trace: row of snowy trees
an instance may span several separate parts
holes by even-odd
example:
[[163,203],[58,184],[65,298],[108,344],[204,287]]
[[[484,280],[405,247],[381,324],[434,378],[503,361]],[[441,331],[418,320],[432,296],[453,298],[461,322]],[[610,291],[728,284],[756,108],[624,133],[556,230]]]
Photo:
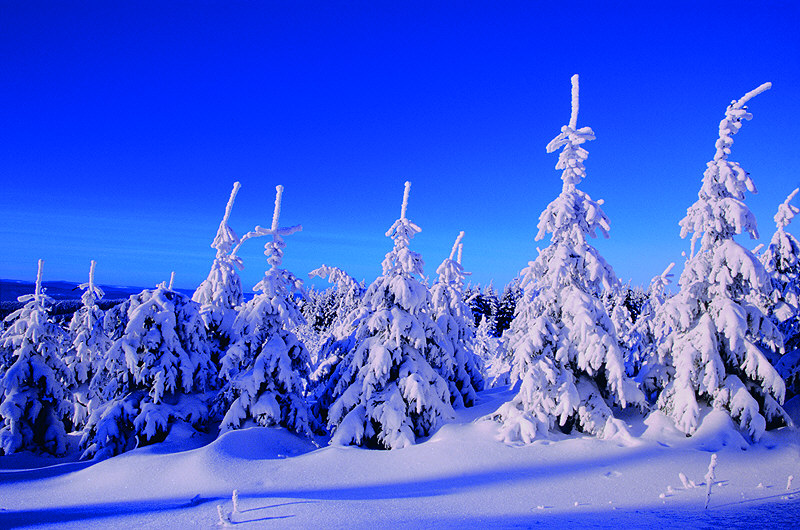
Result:
[[[491,416],[501,423],[501,437],[506,440],[528,442],[557,428],[611,436],[626,427],[612,415],[614,406],[651,404],[671,418],[678,428],[690,436],[698,428],[703,405],[725,410],[753,440],[757,440],[768,426],[792,423],[781,407],[785,397],[784,377],[796,382],[797,358],[781,359],[784,332],[796,332],[798,313],[796,294],[797,244],[784,228],[798,210],[789,204],[796,191],[782,205],[776,218],[778,230],[761,258],[735,241],[734,237],[745,232],[757,238],[755,218],[744,202],[745,191],[756,192],[752,179],[737,163],[729,160],[732,137],[751,116],[744,104],[772,85],[764,84],[730,105],[720,125],[715,155],[705,172],[698,198],[680,223],[682,238],[692,233],[692,251],[679,281],[680,291],[670,298],[663,293],[670,267],[654,280],[648,297],[636,305],[619,297],[619,282],[610,267],[586,238],[599,232],[608,236],[609,222],[598,202],[576,187],[586,175],[584,164],[588,154],[581,144],[595,138],[590,127],[577,128],[578,78],[573,76],[572,119],[547,146],[548,153],[561,149],[557,169],[562,169],[563,191],[540,215],[538,240],[551,233],[551,243],[522,273],[523,296],[517,306],[507,341],[512,383],[519,381],[519,394]],[[636,323],[630,313],[631,306],[639,307]],[[784,372],[779,374],[771,360]]]
[[[470,406],[483,386],[480,364],[472,351],[472,317],[463,295],[465,273],[460,263],[462,233],[438,271],[440,280],[430,290],[422,281],[422,259],[408,247],[418,227],[406,217],[410,184],[406,184],[402,214],[386,234],[395,242],[383,263],[383,274],[366,289],[339,269],[323,266],[311,274],[330,277],[342,295],[336,297],[335,317],[316,330],[318,366],[312,375],[312,356],[301,337],[314,336],[300,311],[301,281],[281,267],[285,238],[302,227],[281,228],[279,222],[283,188],[278,186],[271,228],[258,227],[239,238],[227,223],[239,186],[236,182],[212,247],[217,251],[208,277],[198,288],[191,300],[164,283],[104,312],[96,305],[103,293],[94,283],[94,261],[83,297],[83,304],[65,331],[54,323],[46,311],[50,301],[41,288],[41,261],[35,294],[20,299],[27,305],[7,318],[11,325],[3,334],[0,366],[2,397],[2,452],[6,454],[25,449],[42,449],[55,454],[64,453],[66,431],[81,431],[84,457],[107,457],[165,437],[172,423],[180,420],[199,426],[219,423],[220,433],[248,425],[282,426],[303,434],[332,432],[334,442],[393,448],[409,445],[453,416],[453,406]],[[237,270],[243,266],[237,252],[245,240],[269,235],[264,251],[269,265],[253,299],[245,303]]]
[[[216,252],[209,275],[190,299],[163,283],[103,312],[97,305],[104,293],[94,284],[94,261],[80,307],[65,330],[54,323],[47,310],[51,302],[41,287],[41,261],[34,294],[19,298],[25,305],[7,318],[0,343],[0,451],[5,454],[33,448],[63,454],[68,431],[80,432],[84,457],[107,457],[164,438],[176,420],[224,432],[250,425],[281,426],[306,435],[330,435],[332,443],[391,449],[408,446],[453,417],[455,408],[472,406],[485,385],[515,385],[516,396],[488,417],[500,423],[500,439],[524,443],[557,431],[578,431],[609,437],[626,429],[614,410],[630,405],[667,414],[689,436],[697,429],[705,406],[724,409],[754,441],[770,426],[790,423],[782,408],[786,381],[794,394],[800,381],[800,352],[784,353],[783,337],[795,349],[800,325],[798,286],[800,243],[784,229],[799,210],[790,203],[796,191],[779,207],[775,237],[759,256],[738,244],[733,237],[745,232],[756,238],[755,220],[744,202],[744,191],[756,191],[750,176],[728,158],[733,136],[750,116],[744,103],[770,86],[764,85],[731,104],[721,124],[716,153],[706,170],[698,199],[681,222],[683,238],[692,233],[692,249],[674,297],[667,292],[672,264],[644,291],[620,284],[612,268],[588,241],[599,232],[607,237],[610,224],[601,205],[577,187],[586,176],[584,143],[595,138],[590,127],[578,128],[578,76],[574,76],[571,120],[547,146],[547,152],[561,150],[556,168],[562,170],[563,190],[539,217],[537,240],[550,234],[550,243],[498,297],[491,289],[465,287],[466,273],[461,263],[463,232],[459,234],[432,287],[424,279],[422,257],[411,249],[411,240],[421,229],[407,217],[410,183],[406,183],[400,217],[385,234],[394,242],[382,265],[382,274],[367,287],[336,267],[321,266],[310,275],[328,278],[333,287],[321,293],[304,294],[301,280],[281,267],[286,237],[303,228],[279,226],[283,187],[277,189],[272,225],[237,236],[228,222],[239,186],[236,182],[212,245]],[[253,299],[245,302],[238,272],[243,265],[237,253],[246,240],[264,236],[268,267]]]

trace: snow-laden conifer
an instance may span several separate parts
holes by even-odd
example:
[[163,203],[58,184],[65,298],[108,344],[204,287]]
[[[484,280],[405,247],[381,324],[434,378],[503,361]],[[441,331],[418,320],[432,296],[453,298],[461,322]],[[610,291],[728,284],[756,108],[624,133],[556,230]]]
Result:
[[327,386],[329,378],[343,357],[353,346],[353,335],[361,301],[365,291],[362,285],[340,268],[323,265],[309,274],[310,277],[326,278],[335,285],[326,290],[320,301],[326,305],[318,310],[326,315],[322,318],[327,322],[327,329],[321,330],[316,366],[310,377],[310,394],[312,402],[312,411],[316,417],[320,417],[320,408],[325,409],[330,405],[324,396],[328,391]]
[[279,227],[279,223],[283,186],[277,186],[272,226],[268,229],[257,226],[253,234],[272,237],[265,245],[265,254],[270,267],[253,290],[262,291],[242,307],[234,324],[235,338],[222,359],[220,377],[225,381],[217,404],[224,413],[221,426],[222,432],[243,427],[249,421],[262,426],[279,425],[300,433],[308,432],[308,408],[304,398],[305,384],[310,368],[309,351],[291,330],[304,321],[294,295],[301,290],[302,283],[290,272],[280,267],[285,246],[284,238],[302,229],[300,225],[284,228]]
[[348,351],[329,380],[326,402],[332,404],[321,412],[333,434],[332,443],[394,449],[414,444],[416,437],[429,435],[438,426],[453,415],[447,383],[431,366],[431,358],[441,361],[441,332],[431,316],[430,293],[421,280],[423,263],[420,255],[409,248],[410,239],[421,229],[406,217],[410,185],[407,181],[400,216],[385,234],[394,241],[394,247],[386,256],[382,264],[383,272],[367,289],[354,324],[352,348]]
[[462,230],[456,239],[449,257],[444,260],[437,269],[438,280],[431,289],[433,314],[436,322],[444,333],[446,353],[451,356],[451,361],[447,363],[449,370],[440,374],[448,381],[452,405],[463,405],[468,407],[473,405],[477,397],[476,392],[483,389],[484,382],[481,373],[481,361],[475,354],[475,330],[470,308],[463,301],[464,278],[466,274],[460,261],[456,259],[456,252],[460,257],[462,246],[461,241],[464,235]]
[[241,184],[235,181],[223,217],[211,246],[217,251],[209,274],[194,293],[192,299],[201,305],[201,314],[213,346],[212,356],[217,363],[220,354],[230,343],[233,324],[236,316],[235,309],[243,303],[241,280],[237,271],[243,269],[242,260],[235,253],[241,241],[228,222],[236,196]]
[[775,289],[771,306],[771,316],[784,337],[786,352],[776,364],[776,368],[784,379],[789,393],[794,396],[800,393],[800,242],[785,229],[800,210],[790,203],[800,190],[796,188],[779,207],[774,219],[777,228],[768,246],[761,256],[761,261],[770,275]]
[[21,296],[17,299],[25,304],[22,308],[8,315],[5,320],[9,324],[0,337],[0,417],[2,424],[0,431],[0,455],[9,454],[23,450],[42,450],[55,455],[66,453],[66,437],[65,422],[72,412],[71,395],[67,388],[74,383],[69,368],[63,361],[61,347],[64,341],[64,331],[49,317],[48,308],[53,300],[43,292],[42,283],[43,260],[39,260],[35,293]]
[[204,393],[212,387],[216,376],[216,370],[211,360],[209,343],[200,313],[200,306],[188,297],[172,290],[165,281],[152,290],[145,290],[131,297],[108,314],[124,329],[108,350],[104,367],[91,380],[90,391],[103,402],[90,413],[81,443],[84,450],[83,457],[109,457],[130,449],[139,444],[156,441],[166,436],[172,423],[177,419],[197,424],[209,418]]
[[601,299],[604,292],[612,289],[619,283],[612,269],[586,239],[599,231],[607,237],[609,222],[601,207],[602,201],[595,201],[576,187],[585,176],[584,161],[589,153],[580,145],[595,138],[590,127],[577,128],[578,98],[578,75],[572,77],[572,113],[570,121],[546,147],[550,153],[562,148],[556,168],[562,170],[563,192],[540,214],[537,241],[550,232],[552,241],[521,274],[524,294],[517,305],[515,317],[508,334],[510,351],[513,355],[512,381],[521,381],[518,395],[494,413],[493,417],[502,423],[500,437],[509,442],[521,441],[527,443],[559,426],[564,431],[575,429],[602,436],[611,436],[625,426],[613,417],[610,404],[625,405],[643,403],[643,395],[627,377],[615,330]]
[[475,352],[482,360],[485,386],[493,388],[510,384],[511,365],[513,360],[506,347],[506,340],[502,337],[494,337],[491,332],[492,326],[492,319],[486,318],[477,326],[475,340]]
[[75,386],[72,390],[74,401],[74,410],[72,418],[73,428],[77,430],[84,426],[90,412],[99,405],[100,401],[90,387],[91,380],[104,366],[107,352],[111,344],[104,332],[103,325],[104,313],[97,304],[104,294],[101,288],[94,284],[94,274],[96,261],[92,260],[90,266],[89,281],[78,286],[84,290],[82,297],[83,306],[74,314],[69,325],[70,348],[65,355],[65,361],[73,374]]
[[662,306],[663,321],[670,330],[659,349],[659,354],[671,371],[671,380],[659,395],[658,406],[675,421],[677,427],[687,434],[693,434],[699,425],[702,405],[707,404],[726,411],[753,440],[757,440],[771,421],[781,421],[785,414],[781,407],[785,392],[784,382],[770,363],[761,348],[777,351],[782,347],[782,336],[767,315],[772,286],[770,277],[757,257],[734,240],[737,234],[747,233],[758,238],[755,218],[744,201],[746,191],[755,192],[756,188],[749,174],[729,158],[734,134],[738,132],[744,121],[752,118],[744,103],[771,85],[766,83],[730,104],[720,124],[715,156],[707,165],[698,198],[681,221],[681,237],[692,234],[692,251],[679,281],[680,291]]
[[330,290],[330,302],[325,311],[330,314],[330,322],[328,326],[330,335],[336,340],[346,337],[352,330],[353,311],[358,307],[365,290],[362,285],[345,271],[337,267],[324,265],[310,272],[309,277],[327,278],[329,282],[333,284]]
[[658,354],[658,348],[672,328],[662,318],[661,308],[668,298],[667,288],[671,283],[674,276],[671,272],[676,263],[669,264],[661,274],[652,278],[638,318],[634,326],[635,330],[641,339],[641,346],[638,350],[640,363],[635,378],[649,401],[654,402],[658,391],[667,384],[670,376],[670,371]]

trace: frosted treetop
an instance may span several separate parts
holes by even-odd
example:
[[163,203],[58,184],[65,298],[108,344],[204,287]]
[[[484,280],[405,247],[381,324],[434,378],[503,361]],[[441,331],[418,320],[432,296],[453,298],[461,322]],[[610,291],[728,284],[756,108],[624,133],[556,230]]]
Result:
[[79,285],[79,289],[84,290],[82,297],[84,304],[103,297],[105,292],[94,284],[96,261],[91,259],[89,279],[89,282],[85,283]]
[[409,181],[405,181],[403,201],[401,208],[401,215],[388,230],[385,235],[394,241],[394,247],[392,251],[387,254],[382,264],[384,275],[389,273],[396,267],[400,267],[403,272],[422,275],[422,261],[419,255],[409,250],[410,241],[416,234],[421,232],[421,228],[406,217],[411,184]]
[[548,143],[546,149],[549,154],[563,147],[556,168],[562,170],[562,179],[564,183],[564,189],[577,186],[585,176],[585,168],[583,163],[588,156],[588,152],[579,146],[587,141],[594,140],[595,136],[591,128],[587,126],[576,130],[579,105],[579,93],[578,74],[571,77],[572,87],[572,105],[570,121],[568,125],[562,126],[561,133]]
[[800,188],[797,188],[789,194],[784,202],[778,207],[778,211],[774,217],[774,220],[778,229],[782,230],[789,225],[796,214],[800,213],[800,209],[790,203],[800,190]]
[[239,238],[229,225],[228,222],[236,196],[241,186],[238,181],[234,183],[226,208],[224,216],[221,222],[216,235],[210,247],[217,249],[217,257],[221,257],[223,254],[228,253],[239,243]]

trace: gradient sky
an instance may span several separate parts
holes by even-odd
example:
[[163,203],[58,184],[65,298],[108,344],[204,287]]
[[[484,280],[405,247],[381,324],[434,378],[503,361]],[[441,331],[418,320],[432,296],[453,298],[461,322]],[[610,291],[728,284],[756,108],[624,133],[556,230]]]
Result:
[[[596,199],[602,198],[612,225],[610,238],[595,243],[621,279],[644,285],[672,260],[680,265],[690,242],[680,239],[678,222],[696,198],[705,165],[711,157],[726,106],[766,80],[774,87],[749,103],[754,116],[736,137],[731,157],[751,173],[760,193],[747,198],[765,242],[772,236],[776,206],[800,183],[800,161],[793,124],[800,113],[800,11],[799,2],[672,2],[669,7],[649,7],[649,2],[282,2],[23,2],[0,0],[0,248],[0,278],[34,280],[37,259],[45,258],[45,279],[85,281],[91,259],[96,259],[98,283],[153,286],[175,270],[177,287],[193,288],[206,277],[214,254],[210,246],[234,180],[243,183],[229,223],[240,234],[271,221],[275,184],[285,185],[282,225],[303,224],[303,231],[287,238],[284,266],[302,278],[322,263],[342,267],[358,279],[374,280],[391,242],[383,235],[399,214],[405,179],[413,182],[408,216],[423,228],[412,244],[432,276],[460,230],[465,230],[464,264],[475,282],[503,287],[548,241],[534,242],[538,215],[561,190],[556,154],[546,154],[545,146],[570,119],[570,75],[581,74],[580,126],[592,126],[598,138],[588,144],[587,178],[580,187]],[[259,239],[243,247],[245,288],[255,285],[267,266]]]

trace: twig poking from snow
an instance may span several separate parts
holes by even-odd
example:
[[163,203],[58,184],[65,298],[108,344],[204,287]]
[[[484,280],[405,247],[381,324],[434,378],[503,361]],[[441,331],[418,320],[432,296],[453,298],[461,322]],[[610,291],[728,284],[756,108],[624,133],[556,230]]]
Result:
[[274,210],[272,222],[272,228],[271,228],[273,232],[278,229],[279,219],[281,211],[281,205],[282,195],[284,188],[281,184],[276,187],[276,194]]
[[406,219],[406,215],[411,184],[411,182],[406,180],[405,184],[403,200],[401,208],[401,219]]
[[715,475],[715,469],[717,461],[717,455],[712,453],[707,473],[705,476],[706,486],[706,496],[705,509],[708,509],[709,504],[711,495],[711,490],[714,482],[716,478]]
[[689,481],[684,473],[680,472],[679,475],[679,480],[680,478],[682,484],[685,489],[690,489],[696,487],[696,486],[693,481]]
[[173,290],[175,275],[175,271],[172,271],[171,274],[168,286],[168,290],[172,291]]
[[793,476],[794,475],[789,475],[787,480],[787,484],[786,489],[789,490],[790,490],[792,486]]
[[770,81],[761,85],[760,86],[744,95],[741,99],[736,102],[733,106],[734,109],[741,109],[749,100],[763,92],[771,88],[772,85]]
[[239,506],[239,491],[240,490],[236,489],[232,491],[232,498],[233,510],[232,515],[240,513]]
[[225,513],[221,504],[217,504],[217,509],[219,520],[218,525],[220,526],[227,527],[231,526],[231,522],[230,515]]
[[571,116],[569,126],[571,129],[575,130],[577,126],[577,120],[579,108],[579,77],[577,73],[571,77],[572,89]]

